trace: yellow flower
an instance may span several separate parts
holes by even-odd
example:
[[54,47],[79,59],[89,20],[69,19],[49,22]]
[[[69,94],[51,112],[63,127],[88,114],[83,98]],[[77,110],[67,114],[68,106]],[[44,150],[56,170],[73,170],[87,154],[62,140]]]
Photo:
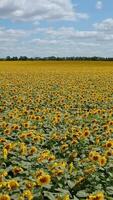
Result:
[[8,152],[9,151],[12,149],[13,145],[10,143],[6,143],[4,146],[5,150],[6,148]]
[[26,181],[26,187],[27,189],[31,189],[37,184],[34,182],[30,181]]
[[103,192],[99,192],[97,193],[93,195],[94,194],[89,195],[88,200],[104,200],[104,196]]
[[7,186],[7,182],[6,181],[2,181],[0,184],[0,188],[6,188]]
[[43,175],[44,174],[46,173],[42,170],[44,169],[40,169],[36,171],[35,176],[38,177]]
[[0,138],[0,143],[3,143],[7,141],[5,138]]
[[2,176],[6,177],[8,174],[8,172],[4,170],[2,173]]
[[11,200],[10,196],[6,194],[1,194],[0,196],[0,200]]
[[70,200],[70,198],[68,194],[64,196],[63,199],[64,200]]
[[104,200],[104,196],[103,192],[99,192],[95,195],[97,196],[99,200]]
[[113,121],[109,121],[109,125],[112,126],[113,126]]
[[44,140],[44,136],[42,134],[38,133],[37,134],[37,135],[33,137],[33,139],[35,142],[39,142],[43,140]]
[[104,166],[106,164],[107,160],[105,156],[100,156],[99,159],[99,164],[100,166]]
[[50,162],[55,160],[55,156],[54,155],[50,155],[48,158],[49,163]]
[[71,174],[74,168],[73,162],[71,162],[69,166],[69,171]]
[[23,197],[27,197],[29,199],[27,200],[32,200],[33,198],[33,196],[30,190],[25,190],[23,193]]
[[88,137],[90,134],[89,130],[84,130],[83,134],[81,135],[85,138]]
[[10,135],[11,133],[11,129],[10,128],[6,128],[4,131],[5,136],[6,135]]
[[113,155],[113,150],[111,149],[107,150],[105,153],[106,157],[109,157]]
[[62,169],[60,168],[64,169],[66,168],[67,163],[65,161],[62,161],[58,162],[54,162],[50,168],[52,169],[50,170],[59,168]]
[[32,138],[33,136],[33,132],[28,132],[26,135],[27,138]]
[[22,168],[17,166],[18,167],[14,167],[12,171],[13,171],[14,175],[18,174],[24,171],[23,170]]
[[71,144],[77,144],[78,142],[78,140],[74,138],[71,142]]
[[63,144],[61,147],[61,151],[65,151],[68,147],[68,144]]
[[93,156],[93,151],[90,151],[89,154],[89,156],[88,156],[91,161]]
[[29,151],[29,155],[34,155],[32,154],[37,153],[37,148],[34,146],[33,145]]
[[3,148],[3,154],[4,160],[6,160],[8,155],[8,152],[6,148]]
[[20,143],[20,151],[21,155],[26,155],[27,151],[27,147],[26,147],[25,143]]
[[64,170],[62,169],[55,168],[57,169],[53,169],[52,172],[52,176],[57,177],[57,176],[61,176],[64,172]]
[[26,133],[21,133],[23,134],[19,135],[19,139],[26,139],[27,135]]
[[42,174],[44,175],[39,176],[37,180],[37,184],[40,186],[44,186],[49,184],[51,180],[51,179],[50,175],[46,174]]
[[113,140],[110,140],[106,142],[106,147],[109,148],[113,147]]
[[29,122],[24,122],[23,124],[24,128],[29,128]]
[[8,181],[8,187],[10,190],[14,190],[18,188],[19,187],[19,183],[15,180],[11,179],[13,180]]
[[37,160],[38,162],[42,162],[47,159],[48,159],[48,158],[50,155],[50,151],[48,150],[46,150],[42,152]]
[[92,200],[96,199],[96,196],[91,194],[88,198],[88,200]]
[[100,154],[99,153],[95,151],[91,151],[89,154],[89,159],[93,161],[98,161],[100,157]]

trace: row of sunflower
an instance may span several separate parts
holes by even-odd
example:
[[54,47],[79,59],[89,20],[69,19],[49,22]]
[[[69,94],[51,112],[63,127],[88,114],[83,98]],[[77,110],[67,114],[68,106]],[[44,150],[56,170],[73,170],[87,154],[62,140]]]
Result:
[[112,63],[107,62],[103,63],[83,62],[55,62],[18,62],[6,62],[0,64],[0,200],[60,200],[113,200],[113,68]]

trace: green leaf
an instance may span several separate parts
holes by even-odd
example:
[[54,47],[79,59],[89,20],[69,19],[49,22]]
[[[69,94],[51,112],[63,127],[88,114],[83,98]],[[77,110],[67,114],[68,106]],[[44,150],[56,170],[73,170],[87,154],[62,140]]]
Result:
[[55,198],[51,192],[44,191],[44,197],[46,197],[50,200],[55,200]]
[[61,189],[63,188],[59,188],[55,190],[57,191],[65,195],[65,194],[69,194],[70,196],[70,192],[67,190]]
[[79,200],[75,195],[73,200]]
[[106,190],[107,194],[112,195],[113,195],[113,186],[109,187],[107,187]]
[[75,185],[75,182],[69,180],[68,182],[68,186],[72,189]]
[[113,200],[113,198],[108,196],[105,198],[108,200]]
[[80,198],[83,198],[88,197],[89,194],[84,190],[81,190],[77,192],[76,196]]

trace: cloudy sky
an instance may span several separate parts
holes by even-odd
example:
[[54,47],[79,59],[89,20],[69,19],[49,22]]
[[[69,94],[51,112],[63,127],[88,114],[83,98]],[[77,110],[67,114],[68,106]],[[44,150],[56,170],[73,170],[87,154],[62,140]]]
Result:
[[20,55],[31,56],[56,56],[113,56],[113,0],[0,0],[0,57],[11,56],[22,56]]

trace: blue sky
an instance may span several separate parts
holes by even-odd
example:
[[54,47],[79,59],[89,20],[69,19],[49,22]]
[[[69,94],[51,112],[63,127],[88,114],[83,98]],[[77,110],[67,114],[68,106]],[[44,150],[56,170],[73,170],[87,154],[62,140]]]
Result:
[[13,56],[19,56],[23,55],[30,56],[55,56],[113,56],[113,0],[18,0],[0,0],[0,57],[4,57],[8,55]]

